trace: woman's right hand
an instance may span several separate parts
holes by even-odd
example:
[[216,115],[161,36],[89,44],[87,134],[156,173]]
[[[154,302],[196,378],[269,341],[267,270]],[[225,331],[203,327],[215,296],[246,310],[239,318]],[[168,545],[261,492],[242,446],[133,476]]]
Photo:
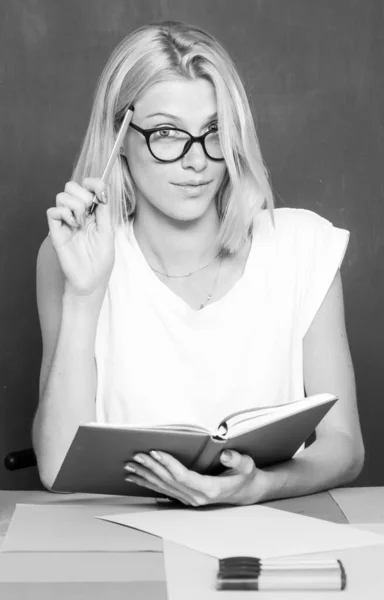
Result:
[[[59,193],[56,198],[56,207],[48,208],[47,215],[52,244],[56,251],[65,279],[65,291],[76,296],[92,296],[104,293],[114,264],[114,239],[115,235],[111,217],[111,211],[108,202],[106,185],[101,179],[93,178],[86,178],[83,183],[84,187],[73,181],[68,182],[65,186],[64,192]],[[88,215],[88,210],[92,203],[94,194],[96,194],[98,205],[92,215]]]

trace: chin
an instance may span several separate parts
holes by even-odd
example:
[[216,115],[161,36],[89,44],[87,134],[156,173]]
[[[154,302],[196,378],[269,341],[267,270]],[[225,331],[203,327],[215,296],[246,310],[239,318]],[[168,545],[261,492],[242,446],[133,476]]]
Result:
[[[207,217],[211,210],[211,204],[203,206],[194,204],[195,203],[189,203],[191,204],[179,207],[173,211],[165,213],[171,219],[175,221],[185,222],[185,223],[197,221],[205,217]],[[216,208],[214,204],[215,212],[216,215]]]

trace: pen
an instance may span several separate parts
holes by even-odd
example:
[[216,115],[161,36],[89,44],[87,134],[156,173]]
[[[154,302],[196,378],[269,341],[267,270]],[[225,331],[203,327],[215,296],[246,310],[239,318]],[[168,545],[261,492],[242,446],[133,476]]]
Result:
[[292,557],[263,559],[247,556],[236,556],[219,559],[219,571],[216,578],[216,590],[344,590],[346,585],[346,575],[344,567],[340,560],[332,558]]
[[[106,165],[101,178],[102,182],[106,182],[108,178],[113,165],[117,155],[120,149],[121,144],[125,135],[133,115],[134,107],[131,105],[128,109],[125,115],[113,147]],[[87,212],[89,216],[92,215],[97,205],[96,195],[94,195],[92,203]]]

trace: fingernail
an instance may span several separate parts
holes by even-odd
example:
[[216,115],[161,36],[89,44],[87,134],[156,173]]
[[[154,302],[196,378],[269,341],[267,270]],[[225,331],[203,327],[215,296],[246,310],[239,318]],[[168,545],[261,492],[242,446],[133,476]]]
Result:
[[162,462],[162,459],[159,453],[153,450],[148,453],[153,457],[153,458],[159,462]]
[[132,465],[127,465],[123,468],[126,470],[132,472],[136,472],[135,466],[134,468]]
[[133,457],[133,461],[134,460],[139,463],[141,464],[145,464],[145,458],[140,455],[136,455]]
[[232,458],[232,454],[231,451],[227,450],[226,450],[222,452],[221,456],[222,460],[227,461],[228,461]]
[[133,483],[136,483],[134,480],[128,477],[127,478],[126,476],[125,481]]
[[75,227],[79,227],[80,226],[79,223],[73,214],[71,216],[71,221]]
[[105,204],[108,202],[107,195],[105,191],[103,190],[101,193],[101,202]]

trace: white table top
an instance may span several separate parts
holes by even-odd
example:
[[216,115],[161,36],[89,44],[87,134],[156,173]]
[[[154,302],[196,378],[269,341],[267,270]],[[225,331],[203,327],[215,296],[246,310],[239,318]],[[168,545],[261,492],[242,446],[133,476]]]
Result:
[[[213,584],[217,568],[217,559],[208,556],[171,542],[163,541],[165,567],[164,582],[149,581],[150,577],[143,581],[143,573],[149,570],[159,569],[159,564],[151,568],[149,556],[131,558],[130,563],[140,581],[110,581],[99,585],[92,582],[75,582],[46,584],[34,583],[14,584],[3,590],[0,584],[0,595],[8,600],[27,598],[31,600],[71,599],[104,598],[119,600],[128,596],[137,600],[166,600],[197,600],[223,599],[223,593],[215,590]],[[344,488],[316,495],[268,503],[272,507],[343,523],[370,523],[366,527],[384,535],[384,488]],[[348,585],[342,597],[361,600],[365,596],[370,599],[384,599],[384,580],[381,576],[384,563],[384,546],[345,550],[338,553],[338,558],[342,559],[347,571]],[[0,536],[5,534],[16,503],[82,505],[120,505],[137,510],[142,500],[135,498],[103,496],[91,496],[83,494],[52,494],[45,492],[0,491]],[[258,592],[257,599],[280,600],[297,599],[297,592]],[[340,592],[304,592],[305,600],[340,598]],[[225,600],[235,600],[248,598],[248,592],[225,592]],[[118,562],[110,554],[104,553],[104,565],[109,565],[112,574]],[[89,560],[95,561],[95,557],[79,556],[79,565],[82,559],[85,566],[89,568]],[[145,503],[156,501],[145,499]],[[370,591],[367,597],[368,581]]]

